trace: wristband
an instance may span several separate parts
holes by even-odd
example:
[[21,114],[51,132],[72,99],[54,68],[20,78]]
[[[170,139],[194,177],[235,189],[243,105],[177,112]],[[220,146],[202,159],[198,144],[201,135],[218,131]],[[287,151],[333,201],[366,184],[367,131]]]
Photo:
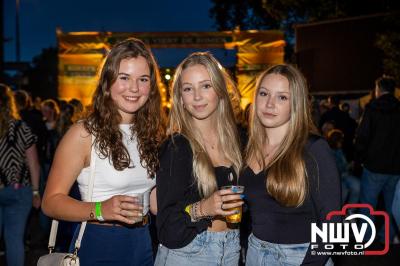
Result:
[[106,220],[102,217],[101,206],[102,206],[101,202],[96,202],[95,205],[95,212],[96,218],[97,220],[102,222]]
[[40,196],[39,191],[37,190],[32,190],[33,197],[34,196]]
[[191,211],[192,205],[190,204],[191,205],[187,205],[185,208],[185,212],[190,216],[191,215]]

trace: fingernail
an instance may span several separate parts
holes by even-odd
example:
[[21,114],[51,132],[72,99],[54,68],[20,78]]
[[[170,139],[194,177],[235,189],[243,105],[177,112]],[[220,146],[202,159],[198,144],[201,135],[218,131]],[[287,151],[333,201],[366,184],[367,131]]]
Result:
[[243,195],[242,193],[240,196],[241,199],[244,199],[245,197],[244,193]]

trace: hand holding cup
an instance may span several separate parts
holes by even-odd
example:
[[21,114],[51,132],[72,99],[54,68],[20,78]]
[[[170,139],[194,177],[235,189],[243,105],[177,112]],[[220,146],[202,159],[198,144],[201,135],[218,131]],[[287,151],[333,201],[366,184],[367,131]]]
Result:
[[239,210],[239,207],[241,211],[241,205],[243,204],[242,195],[238,193],[237,189],[231,187],[227,188],[223,187],[222,189],[214,192],[210,197],[203,201],[201,206],[204,214],[212,216],[228,216],[237,214]]
[[128,195],[118,195],[114,196],[107,200],[102,203],[102,214],[103,218],[107,221],[118,221],[129,224],[132,224],[142,220],[143,218],[143,194],[132,194]]

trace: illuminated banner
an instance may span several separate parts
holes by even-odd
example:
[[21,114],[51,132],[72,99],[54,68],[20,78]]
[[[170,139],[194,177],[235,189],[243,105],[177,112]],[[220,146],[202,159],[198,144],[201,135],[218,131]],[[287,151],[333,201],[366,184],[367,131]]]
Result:
[[[279,31],[257,31],[253,30],[247,31],[205,32],[170,32],[148,33],[122,33],[100,32],[76,32],[64,33],[57,29],[59,56],[59,97],[67,100],[74,98],[82,100],[84,104],[89,104],[93,92],[97,84],[97,72],[103,59],[112,46],[119,41],[132,37],[140,38],[152,48],[194,48],[205,49],[209,48],[238,49],[236,66],[239,90],[242,96],[242,108],[249,102],[254,88],[255,74],[269,65],[283,62],[284,49],[283,33]],[[163,100],[167,96],[163,95]]]
[[75,98],[80,99],[84,105],[88,105],[91,101],[91,97],[97,85],[97,71],[103,59],[103,54],[80,54],[78,55],[59,55],[58,78],[59,87],[58,90],[60,99],[68,100]]

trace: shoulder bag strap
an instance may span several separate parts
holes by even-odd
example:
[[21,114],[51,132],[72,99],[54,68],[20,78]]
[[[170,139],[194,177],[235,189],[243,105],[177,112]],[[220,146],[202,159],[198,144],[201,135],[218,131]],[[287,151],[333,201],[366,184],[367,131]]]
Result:
[[[92,134],[91,139],[92,137],[91,144],[92,142],[91,149],[90,171],[90,177],[88,187],[88,200],[91,201],[93,192],[94,182],[96,154],[94,144],[94,137]],[[55,246],[56,239],[58,227],[58,223],[59,223],[57,220],[53,219],[50,233],[48,247],[51,253]],[[81,225],[80,230],[77,239],[75,243],[75,253],[79,250],[81,243],[82,238],[86,227],[87,221],[85,221],[81,223]]]

